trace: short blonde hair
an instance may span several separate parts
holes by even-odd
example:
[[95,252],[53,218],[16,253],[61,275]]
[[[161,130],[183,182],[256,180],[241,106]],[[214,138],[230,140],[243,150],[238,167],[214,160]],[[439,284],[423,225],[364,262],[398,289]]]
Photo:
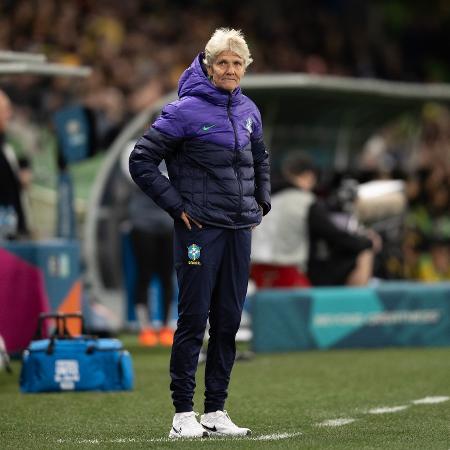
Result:
[[231,51],[237,54],[244,62],[244,67],[246,68],[251,64],[253,60],[251,57],[249,49],[242,32],[238,30],[227,28],[217,28],[206,45],[205,50],[205,57],[203,61],[205,65],[211,67],[218,55],[224,51]]

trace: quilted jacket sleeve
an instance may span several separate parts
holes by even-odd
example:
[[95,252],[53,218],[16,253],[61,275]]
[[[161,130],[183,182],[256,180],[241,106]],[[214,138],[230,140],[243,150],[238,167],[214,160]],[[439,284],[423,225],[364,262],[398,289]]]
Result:
[[183,210],[183,201],[181,195],[171,183],[170,180],[161,173],[158,167],[162,160],[172,155],[177,149],[183,137],[183,132],[180,118],[176,108],[173,104],[166,106],[158,120],[153,125],[137,142],[130,156],[129,163],[129,168],[131,176],[138,186],[162,208],[168,212],[174,218],[179,218]]

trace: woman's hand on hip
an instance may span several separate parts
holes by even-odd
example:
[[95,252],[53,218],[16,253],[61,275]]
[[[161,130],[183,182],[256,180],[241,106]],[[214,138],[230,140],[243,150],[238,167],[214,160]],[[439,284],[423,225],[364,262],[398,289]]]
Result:
[[183,221],[188,229],[191,230],[192,228],[191,222],[193,222],[198,228],[202,228],[202,226],[199,222],[192,218],[185,212],[183,211],[180,217]]

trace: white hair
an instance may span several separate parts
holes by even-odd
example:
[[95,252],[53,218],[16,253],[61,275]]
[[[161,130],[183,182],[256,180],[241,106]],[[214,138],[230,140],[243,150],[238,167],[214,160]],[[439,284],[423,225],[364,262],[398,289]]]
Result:
[[237,54],[244,62],[244,67],[247,68],[253,60],[251,57],[249,49],[242,32],[238,30],[227,28],[217,28],[206,45],[205,50],[205,56],[203,63],[207,66],[211,66],[220,53],[224,51],[231,51]]

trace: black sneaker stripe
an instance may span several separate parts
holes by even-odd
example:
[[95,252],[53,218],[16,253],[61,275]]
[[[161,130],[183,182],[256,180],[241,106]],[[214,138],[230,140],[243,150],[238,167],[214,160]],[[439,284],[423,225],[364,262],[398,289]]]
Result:
[[175,429],[172,425],[172,429],[178,434],[181,434],[181,429],[179,430]]
[[207,426],[203,424],[201,425],[207,430],[213,432],[217,432],[216,426],[212,427],[212,428]]

